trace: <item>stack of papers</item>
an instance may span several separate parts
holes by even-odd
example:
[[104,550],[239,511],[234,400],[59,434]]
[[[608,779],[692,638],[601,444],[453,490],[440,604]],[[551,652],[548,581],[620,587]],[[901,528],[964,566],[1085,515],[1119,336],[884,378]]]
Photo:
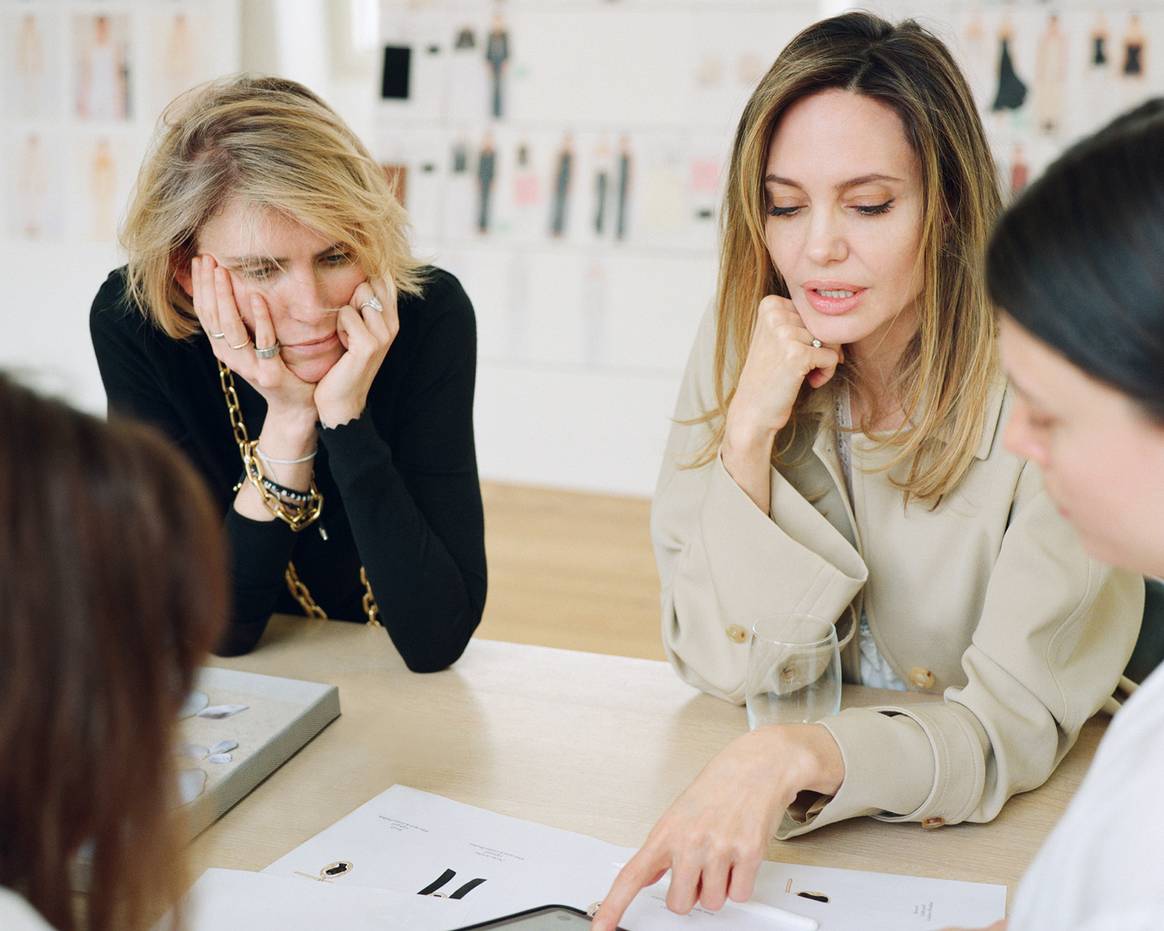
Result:
[[[586,910],[598,902],[634,850],[580,835],[497,814],[402,786],[392,787],[257,874],[210,870],[190,893],[189,927],[195,931],[221,931],[232,927],[286,931],[341,925],[346,931],[408,929],[412,931],[444,931],[546,904],[563,904]],[[950,926],[981,927],[1005,917],[1006,886],[970,883],[766,862],[761,869],[752,900],[815,920],[821,931],[929,931]],[[697,908],[689,916],[678,916],[665,909],[666,880],[640,894],[620,923],[629,931],[783,931],[784,925],[761,910],[729,903],[716,914]]]

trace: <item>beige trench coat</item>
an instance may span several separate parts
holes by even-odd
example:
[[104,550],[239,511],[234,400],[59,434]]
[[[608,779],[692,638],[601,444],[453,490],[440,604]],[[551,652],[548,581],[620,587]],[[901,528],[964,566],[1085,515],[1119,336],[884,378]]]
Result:
[[760,617],[796,610],[836,620],[846,681],[856,681],[860,663],[854,619],[864,610],[879,650],[903,681],[936,697],[932,704],[851,709],[824,721],[844,755],[845,779],[837,795],[788,812],[776,834],[781,839],[860,814],[933,826],[993,819],[1010,796],[1042,785],[1075,741],[1082,725],[1110,696],[1133,648],[1143,613],[1143,579],[1091,561],[1043,489],[1038,468],[1004,450],[1002,438],[1010,396],[1001,378],[994,391],[976,457],[966,477],[935,511],[925,502],[906,506],[884,472],[868,471],[882,457],[862,435],[853,435],[853,497],[848,500],[832,428],[805,430],[789,465],[771,471],[771,513],[763,514],[716,460],[698,469],[681,468],[695,459],[710,435],[709,426],[681,424],[714,407],[714,315],[702,322],[685,374],[652,510],[652,537],[661,579],[663,642],[670,661],[684,681],[711,694],[741,704],[751,626]]

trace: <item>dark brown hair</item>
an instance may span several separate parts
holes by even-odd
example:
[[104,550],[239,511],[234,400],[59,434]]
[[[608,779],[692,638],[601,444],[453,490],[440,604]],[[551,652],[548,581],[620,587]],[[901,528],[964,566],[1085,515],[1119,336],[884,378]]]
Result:
[[[126,422],[106,423],[36,394],[0,374],[0,686],[0,884],[19,892],[59,931],[138,931],[157,919],[161,907],[174,901],[183,884],[171,809],[175,787],[172,740],[178,709],[226,615],[225,570],[219,518],[193,469],[151,429]],[[89,895],[74,909],[70,870],[82,845],[91,851]]]

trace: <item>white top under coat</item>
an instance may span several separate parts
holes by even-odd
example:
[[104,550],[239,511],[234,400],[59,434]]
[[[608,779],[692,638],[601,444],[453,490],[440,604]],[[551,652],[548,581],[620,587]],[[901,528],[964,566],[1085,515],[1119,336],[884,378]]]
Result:
[[1101,744],[1085,780],[1062,819],[1043,846],[1019,888],[1008,931],[1158,931],[1164,927],[1164,672],[1163,666],[1151,674],[1115,718]]
[[7,931],[52,931],[51,927],[41,918],[40,914],[29,905],[25,899],[8,889],[0,887],[0,927]]

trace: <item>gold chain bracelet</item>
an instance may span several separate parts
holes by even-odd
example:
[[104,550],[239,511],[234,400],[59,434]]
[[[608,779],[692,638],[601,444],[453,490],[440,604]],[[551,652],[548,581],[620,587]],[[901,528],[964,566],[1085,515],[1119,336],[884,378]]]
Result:
[[265,474],[259,459],[255,452],[259,440],[253,440],[240,445],[240,451],[246,476],[259,493],[269,511],[277,518],[285,522],[293,531],[298,532],[313,524],[318,518],[322,510],[323,499],[312,477],[308,492],[308,500],[305,504],[291,503],[268,489],[264,482]]
[[[319,493],[313,477],[310,486],[310,499],[306,505],[292,504],[283,500],[264,486],[262,467],[255,453],[259,441],[250,441],[231,371],[224,363],[218,361],[219,378],[235,440],[239,448],[247,478],[258,490],[265,504],[272,513],[297,532],[314,523],[322,512],[323,496]],[[300,579],[293,562],[289,561],[284,576],[288,589],[308,617],[328,619],[327,613],[314,599],[305,583]],[[379,609],[364,567],[360,566],[360,580],[364,587],[362,605],[369,627],[381,627]]]

